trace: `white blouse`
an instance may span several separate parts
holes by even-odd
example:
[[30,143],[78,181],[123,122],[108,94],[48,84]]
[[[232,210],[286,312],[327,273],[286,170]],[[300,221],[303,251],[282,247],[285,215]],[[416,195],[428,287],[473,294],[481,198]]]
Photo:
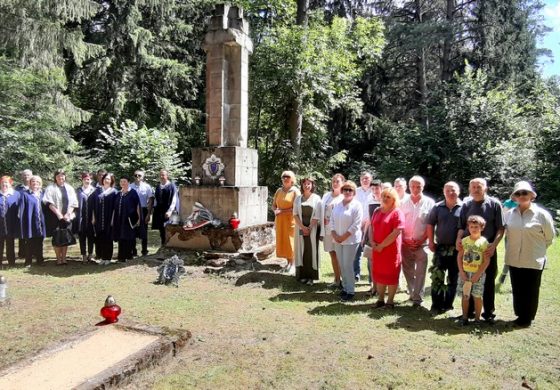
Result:
[[506,238],[505,263],[514,267],[543,270],[546,259],[546,248],[550,246],[555,235],[553,220],[550,214],[544,209],[533,203],[525,212],[521,213],[518,207],[511,210],[506,214]]
[[330,226],[331,230],[336,232],[338,235],[342,235],[348,232],[352,234],[340,244],[345,245],[357,244],[361,242],[362,234],[361,227],[363,215],[363,208],[360,202],[354,199],[352,201],[345,205],[342,201],[336,205],[333,209],[330,222]]

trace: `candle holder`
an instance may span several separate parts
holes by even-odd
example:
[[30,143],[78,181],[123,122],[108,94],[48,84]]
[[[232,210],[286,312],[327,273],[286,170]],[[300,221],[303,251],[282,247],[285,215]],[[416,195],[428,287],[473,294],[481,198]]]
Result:
[[231,217],[229,221],[230,226],[235,230],[239,227],[240,224],[240,220],[239,220],[236,212],[234,212]]
[[199,186],[200,184],[201,186],[201,177],[199,176],[195,176],[194,178],[195,184]]
[[106,299],[104,306],[101,308],[100,313],[103,318],[105,318],[104,324],[110,324],[118,322],[118,317],[121,313],[121,309],[119,305],[117,305],[115,300],[110,294]]
[[220,176],[218,179],[220,184],[220,186],[224,186],[225,184],[226,178],[224,176]]

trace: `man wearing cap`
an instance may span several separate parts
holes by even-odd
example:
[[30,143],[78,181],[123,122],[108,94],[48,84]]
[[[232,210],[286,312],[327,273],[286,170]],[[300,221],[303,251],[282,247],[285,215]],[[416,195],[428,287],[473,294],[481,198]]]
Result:
[[518,204],[506,216],[506,225],[507,237],[505,249],[505,262],[510,268],[510,274],[512,289],[514,312],[517,317],[513,324],[522,327],[529,327],[537,314],[539,294],[542,273],[546,262],[546,251],[555,236],[554,225],[551,215],[533,202],[537,195],[535,191],[527,181],[521,181],[515,184],[511,197]]
[[[152,211],[154,196],[152,187],[144,181],[145,173],[143,170],[136,170],[134,174],[134,182],[130,184],[130,188],[136,191],[139,196],[142,215],[144,222],[140,224],[140,229],[144,230],[142,235],[141,233],[141,243],[142,247],[141,252],[143,256],[148,255],[147,244],[147,231]],[[133,255],[137,256],[136,244],[133,250]]]
[[402,270],[407,282],[408,290],[410,299],[415,307],[420,307],[423,299],[425,279],[427,266],[427,254],[426,250],[427,240],[427,218],[435,203],[433,199],[423,194],[423,190],[425,183],[424,179],[420,176],[416,175],[409,180],[410,196],[402,202],[400,208],[404,215],[405,219],[405,225],[402,246]]
[[[460,214],[456,244],[457,251],[461,249],[461,240],[468,234],[467,223],[468,217],[474,215],[478,215],[485,219],[486,223],[482,235],[490,242],[485,254],[490,257],[490,263],[485,271],[486,276],[483,295],[483,310],[482,317],[489,323],[494,323],[495,313],[495,280],[497,272],[497,254],[496,249],[504,234],[504,218],[501,203],[495,199],[487,195],[487,183],[485,179],[481,178],[474,178],[469,183],[469,192],[471,198],[463,203]],[[474,305],[471,299],[471,308],[468,313],[474,313]]]
[[[432,284],[431,287],[432,305],[431,310],[433,314],[439,314],[453,309],[453,302],[455,297],[459,273],[457,261],[457,257],[458,253],[455,247],[455,243],[458,227],[457,228],[462,203],[458,198],[460,191],[458,184],[452,181],[445,183],[443,190],[445,199],[435,204],[428,217],[427,226],[427,232],[430,251],[434,252],[433,259]],[[447,286],[445,284],[445,279],[449,280]]]

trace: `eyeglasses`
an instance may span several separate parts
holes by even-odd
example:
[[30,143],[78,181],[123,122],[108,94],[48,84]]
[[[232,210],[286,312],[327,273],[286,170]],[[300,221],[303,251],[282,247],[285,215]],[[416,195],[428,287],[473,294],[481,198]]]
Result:
[[141,174],[136,174],[133,176],[138,177],[143,177],[143,175]]
[[283,178],[281,179],[291,179],[291,176],[285,175],[281,177]]
[[351,193],[355,191],[351,188],[344,188],[343,187],[342,192],[351,192]]
[[514,196],[525,196],[529,195],[529,191],[523,190],[521,190],[516,192],[515,191]]

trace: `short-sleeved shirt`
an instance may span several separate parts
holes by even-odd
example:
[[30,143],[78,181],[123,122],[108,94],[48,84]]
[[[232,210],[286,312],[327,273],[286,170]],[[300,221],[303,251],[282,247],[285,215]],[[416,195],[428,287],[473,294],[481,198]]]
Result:
[[437,203],[431,210],[427,220],[427,224],[434,226],[435,232],[435,239],[438,245],[455,245],[458,229],[458,225],[462,203],[460,201],[450,209],[447,206],[445,200]]
[[130,188],[136,191],[139,197],[140,201],[140,206],[143,208],[147,208],[148,202],[149,199],[154,197],[154,195],[152,187],[148,184],[144,182],[139,182],[141,183],[137,186],[135,182],[130,184]]
[[405,223],[403,239],[413,239],[417,240],[421,238],[425,235],[428,215],[436,202],[433,199],[423,194],[417,203],[414,203],[411,196],[400,205],[400,209],[403,213],[405,218]]
[[458,228],[464,230],[463,238],[468,235],[467,222],[468,217],[474,215],[478,215],[484,218],[486,222],[482,235],[491,243],[493,242],[498,231],[504,228],[504,218],[501,203],[494,198],[487,196],[482,202],[477,202],[472,199],[465,201],[461,209]]
[[463,260],[462,258],[464,272],[469,272],[474,273],[478,271],[484,260],[484,252],[487,248],[489,243],[484,236],[482,236],[476,240],[471,239],[470,236],[468,236],[462,239],[463,251]]

